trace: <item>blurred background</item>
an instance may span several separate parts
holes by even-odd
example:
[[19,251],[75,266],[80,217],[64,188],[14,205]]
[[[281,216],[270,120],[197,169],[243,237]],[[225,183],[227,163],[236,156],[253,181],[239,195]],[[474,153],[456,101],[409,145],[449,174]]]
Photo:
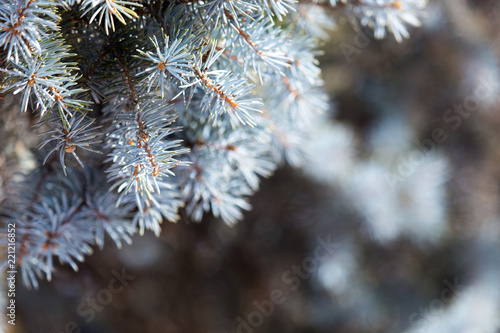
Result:
[[[499,108],[500,8],[499,1],[431,0],[422,28],[411,30],[411,38],[398,45],[391,36],[381,42],[354,30],[348,23],[339,22],[320,59],[326,89],[331,97],[331,117],[312,133],[308,162],[302,169],[280,168],[272,178],[263,181],[260,191],[250,200],[254,209],[246,214],[244,221],[231,228],[218,219],[206,217],[199,225],[183,218],[177,224],[165,223],[158,239],[150,231],[119,251],[110,241],[103,250],[88,258],[76,274],[68,267],[59,267],[51,283],[43,282],[36,292],[17,285],[17,325],[10,332],[80,332],[85,333],[210,332],[344,332],[500,333],[500,112]],[[3,151],[12,153],[22,169],[32,163],[28,122],[21,119],[25,114],[1,111],[0,123],[18,123],[14,131],[1,132]],[[18,102],[9,96],[2,100],[2,110],[11,109]],[[6,173],[6,152],[0,155],[0,171]]]

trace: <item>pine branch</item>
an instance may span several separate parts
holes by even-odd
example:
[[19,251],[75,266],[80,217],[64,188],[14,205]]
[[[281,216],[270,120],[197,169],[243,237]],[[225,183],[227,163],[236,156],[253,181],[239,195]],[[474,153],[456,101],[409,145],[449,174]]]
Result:
[[[36,130],[43,132],[38,144],[44,155],[33,173],[22,176],[13,200],[7,200],[3,214],[7,223],[15,223],[18,232],[19,266],[25,284],[36,287],[40,278],[50,279],[55,269],[54,259],[77,270],[78,264],[97,247],[103,248],[106,235],[118,246],[131,242],[131,235],[151,230],[159,236],[163,220],[178,221],[181,206],[192,221],[199,221],[208,212],[231,224],[243,219],[244,211],[251,209],[248,199],[259,188],[262,177],[270,177],[279,164],[300,165],[309,149],[308,138],[319,118],[329,107],[317,61],[318,47],[336,24],[331,12],[374,29],[376,38],[383,38],[388,30],[400,41],[408,36],[407,25],[418,26],[421,6],[416,0],[293,1],[289,0],[191,0],[159,1],[85,0],[81,1],[9,0],[0,3],[0,60],[2,90],[21,94],[20,111],[30,110],[42,118]],[[105,159],[93,153],[104,152]]]

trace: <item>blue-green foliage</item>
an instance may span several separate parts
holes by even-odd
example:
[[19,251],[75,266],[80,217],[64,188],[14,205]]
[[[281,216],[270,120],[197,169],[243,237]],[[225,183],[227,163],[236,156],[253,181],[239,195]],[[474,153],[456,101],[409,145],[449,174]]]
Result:
[[17,224],[18,262],[26,284],[36,286],[38,277],[51,278],[54,257],[77,270],[76,263],[92,252],[92,245],[102,247],[106,233],[120,247],[133,233],[151,230],[159,235],[162,220],[177,221],[179,209],[184,209],[190,218],[197,221],[210,211],[230,225],[243,218],[243,211],[252,208],[247,200],[259,187],[260,177],[269,177],[280,163],[300,164],[312,118],[328,108],[316,57],[318,42],[327,35],[325,29],[334,26],[333,14],[360,19],[361,24],[371,26],[379,38],[389,29],[398,40],[408,34],[401,22],[417,25],[418,21],[413,14],[417,1],[329,1],[255,0],[160,1],[65,0],[5,0],[0,5],[0,45],[2,52],[3,91],[21,95],[21,111],[30,110],[41,119],[36,129],[42,135],[39,147],[44,154],[37,169],[18,184],[17,195],[5,206],[6,221]]

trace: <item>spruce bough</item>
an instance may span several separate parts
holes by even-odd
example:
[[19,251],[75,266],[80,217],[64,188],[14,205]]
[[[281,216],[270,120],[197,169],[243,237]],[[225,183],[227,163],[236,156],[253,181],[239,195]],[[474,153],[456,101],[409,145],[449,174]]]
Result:
[[39,121],[34,129],[40,136],[38,167],[11,186],[14,195],[3,203],[3,220],[16,226],[17,262],[25,285],[37,287],[39,278],[51,279],[55,259],[76,269],[96,244],[101,249],[107,234],[118,246],[131,242],[131,235],[149,230],[159,235],[162,220],[175,221],[182,206],[193,221],[200,221],[209,210],[230,225],[243,218],[243,211],[252,208],[246,199],[259,188],[260,177],[270,177],[277,166],[285,162],[299,166],[307,149],[307,137],[313,130],[315,119],[328,108],[327,96],[323,92],[317,59],[318,46],[335,24],[335,17],[344,17],[374,30],[375,37],[382,39],[389,30],[398,41],[409,35],[405,25],[420,25],[416,14],[425,3],[421,1],[363,0],[341,1],[244,0],[172,1],[150,0],[136,1],[101,0],[7,0],[0,4],[1,79],[3,92],[19,96],[21,112],[32,111]]

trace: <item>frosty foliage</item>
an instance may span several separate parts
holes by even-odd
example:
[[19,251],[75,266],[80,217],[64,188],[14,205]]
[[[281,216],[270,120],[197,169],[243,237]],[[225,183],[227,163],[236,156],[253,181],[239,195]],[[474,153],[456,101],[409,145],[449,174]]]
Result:
[[446,186],[450,169],[448,159],[437,149],[427,151],[413,144],[414,139],[411,134],[407,121],[401,117],[394,116],[380,121],[369,136],[367,144],[373,148],[372,153],[362,156],[357,146],[356,133],[350,128],[341,124],[322,121],[320,116],[311,137],[308,152],[308,166],[304,168],[305,173],[322,183],[326,182],[341,190],[346,197],[350,198],[351,206],[358,212],[370,237],[381,244],[388,244],[402,237],[407,238],[420,245],[435,244],[447,231],[447,193]]
[[419,243],[436,242],[442,236],[446,226],[446,191],[444,185],[447,173],[447,163],[445,158],[437,154],[430,154],[415,169],[408,177],[401,177],[396,183],[391,183],[388,178],[392,170],[379,161],[370,161],[357,167],[349,187],[353,200],[355,197],[357,207],[363,216],[369,231],[373,238],[382,243],[394,240],[403,235]]
[[209,211],[230,225],[243,218],[243,211],[252,208],[246,199],[258,190],[261,177],[269,177],[277,166],[285,162],[295,165],[303,164],[307,139],[318,115],[329,108],[317,60],[319,42],[336,23],[332,17],[343,15],[373,29],[376,37],[384,37],[387,29],[399,40],[408,35],[407,25],[417,25],[422,2],[377,0],[336,1],[218,0],[201,1],[7,0],[0,3],[0,67],[3,92],[11,92],[21,97],[21,111],[31,111],[41,119],[36,131],[41,134],[39,147],[43,154],[39,167],[12,188],[14,198],[6,203],[3,215],[17,225],[18,261],[25,283],[36,287],[38,278],[51,278],[55,259],[74,268],[90,254],[94,245],[102,247],[107,234],[118,246],[129,242],[132,233],[151,230],[158,236],[162,220],[177,221],[182,206],[191,219],[198,221]]
[[[425,314],[425,316],[412,322],[413,326],[404,333],[433,333],[451,331],[463,333],[467,332],[490,333],[498,332],[500,328],[500,320],[498,316],[500,309],[498,290],[496,285],[497,281],[492,276],[488,276],[476,281],[471,285],[460,290],[456,298],[449,306],[436,309]],[[498,275],[494,277],[498,279]]]

